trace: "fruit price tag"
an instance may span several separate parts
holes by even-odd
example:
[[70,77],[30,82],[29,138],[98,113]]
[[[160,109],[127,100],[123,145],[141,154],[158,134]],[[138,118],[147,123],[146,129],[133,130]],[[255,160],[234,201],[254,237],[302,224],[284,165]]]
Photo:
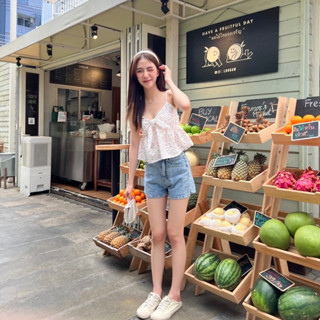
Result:
[[291,140],[293,141],[311,139],[318,138],[320,134],[319,131],[319,121],[312,121],[310,122],[295,124],[292,127],[292,133]]
[[234,123],[230,122],[227,127],[226,131],[224,133],[224,137],[225,137],[233,142],[238,144],[241,140],[245,132],[245,128],[242,127]]
[[274,269],[273,268],[269,268],[259,273],[260,276],[267,281],[272,285],[278,289],[283,292],[295,285],[295,283],[285,277]]
[[235,201],[230,202],[227,206],[226,206],[223,208],[226,212],[229,209],[231,209],[235,208],[239,210],[241,214],[244,213],[247,209],[248,208],[240,204]]
[[237,260],[237,262],[239,265],[241,269],[241,277],[248,273],[253,267],[253,266],[250,260],[248,255],[246,254],[245,254]]
[[214,167],[218,167],[227,166],[233,165],[235,163],[238,156],[238,154],[229,154],[231,155],[219,156],[217,157],[214,163]]
[[255,212],[254,219],[254,223],[253,223],[256,227],[261,228],[263,224],[267,221],[271,219],[272,218],[260,212],[256,211]]
[[206,124],[207,120],[207,118],[194,113],[192,113],[189,120],[189,125],[192,126],[198,126],[200,130],[201,131],[202,131]]

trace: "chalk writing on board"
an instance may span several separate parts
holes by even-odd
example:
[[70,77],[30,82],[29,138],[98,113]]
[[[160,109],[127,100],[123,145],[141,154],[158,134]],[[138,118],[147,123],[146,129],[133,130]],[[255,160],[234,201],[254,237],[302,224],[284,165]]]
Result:
[[207,118],[206,126],[213,126],[217,124],[219,117],[221,109],[221,106],[200,106],[200,107],[192,109],[192,113],[195,113],[199,115]]
[[278,289],[283,292],[290,288],[290,287],[294,286],[295,283],[285,277],[274,269],[273,268],[269,268],[259,273],[261,277],[267,281],[271,284]]
[[248,100],[243,102],[239,102],[238,109],[239,112],[243,106],[247,106],[249,107],[249,111],[247,117],[250,119],[256,119],[257,117],[257,113],[261,111],[263,111],[263,117],[266,118],[275,118],[278,104],[278,98],[268,98],[264,99]]
[[260,212],[256,211],[255,210],[254,222],[255,223],[253,223],[256,227],[261,228],[263,224],[267,221],[271,219],[272,218]]
[[305,99],[299,99],[297,100],[295,114],[298,115],[302,116],[302,117],[307,114],[311,114],[315,116],[319,115],[320,113],[320,97],[318,96],[314,97],[309,97]]
[[319,137],[319,121],[314,121],[305,123],[298,124],[294,124],[292,128],[292,133],[291,140],[294,141],[300,140],[313,139]]
[[231,122],[230,122],[227,127],[226,130],[223,135],[230,140],[236,143],[239,143],[243,136],[245,132],[245,128],[242,127]]

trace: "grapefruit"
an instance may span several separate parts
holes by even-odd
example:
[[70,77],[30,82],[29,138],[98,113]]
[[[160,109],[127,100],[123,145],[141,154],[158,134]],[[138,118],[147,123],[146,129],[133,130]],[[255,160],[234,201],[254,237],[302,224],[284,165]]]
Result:
[[320,228],[316,226],[312,225],[307,225],[299,228],[296,232],[294,238],[294,243],[296,248],[301,255],[305,256],[316,257],[320,257]]
[[314,225],[316,224],[313,217],[311,216],[306,212],[290,212],[286,217],[284,222],[289,231],[290,235],[294,237],[296,231],[301,227],[305,225]]

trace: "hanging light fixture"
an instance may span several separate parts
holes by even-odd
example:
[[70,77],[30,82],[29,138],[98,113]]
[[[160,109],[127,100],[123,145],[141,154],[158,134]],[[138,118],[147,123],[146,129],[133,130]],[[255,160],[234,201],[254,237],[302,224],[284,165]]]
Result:
[[52,56],[53,50],[53,48],[51,44],[47,44],[47,52],[48,56]]
[[161,0],[162,5],[161,6],[161,11],[165,14],[167,14],[169,12],[168,3],[169,0]]
[[21,59],[22,58],[18,57],[16,59],[16,65],[19,67],[21,67],[21,61],[20,63]]
[[117,77],[121,77],[121,71],[120,68],[116,75]]
[[97,39],[98,37],[98,27],[96,25],[92,25],[94,26],[91,26],[91,34],[93,39]]

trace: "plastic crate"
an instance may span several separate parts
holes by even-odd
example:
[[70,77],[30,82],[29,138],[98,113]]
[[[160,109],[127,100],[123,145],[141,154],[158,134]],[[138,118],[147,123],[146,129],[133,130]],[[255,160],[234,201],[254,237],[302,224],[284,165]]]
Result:
[[0,166],[1,176],[3,176],[4,169],[6,169],[6,177],[15,176],[15,153],[0,153]]

